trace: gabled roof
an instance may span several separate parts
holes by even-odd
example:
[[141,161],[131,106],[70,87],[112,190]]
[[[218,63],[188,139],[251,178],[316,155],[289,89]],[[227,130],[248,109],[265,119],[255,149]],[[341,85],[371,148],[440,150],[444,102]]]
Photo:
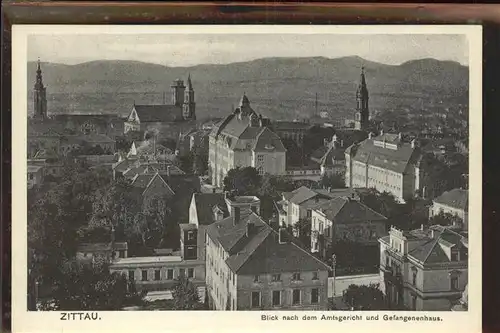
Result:
[[321,198],[325,198],[327,199],[331,198],[328,194],[327,192],[323,193],[319,193],[315,190],[313,190],[305,186],[302,186],[298,188],[291,192],[284,192],[283,195],[285,199],[295,204],[299,205],[317,196]]
[[[420,234],[419,240],[420,244],[408,252],[408,256],[413,258],[423,263],[437,263],[450,262],[450,259],[439,244],[444,242],[447,245],[456,246],[461,249],[466,253],[465,247],[466,249],[467,238],[464,236],[446,227],[438,225],[434,225],[423,234],[417,230]],[[429,233],[433,231],[435,236],[433,238]]]
[[174,105],[134,105],[134,109],[136,112],[141,123],[150,122],[172,122],[176,121],[180,119],[182,115],[182,108],[178,106]]
[[[370,139],[366,139],[358,144],[354,144],[346,149],[346,154],[349,154],[353,160],[393,171],[399,173],[403,173],[409,164],[417,164],[422,156],[421,151],[418,147],[412,148],[411,143],[401,142],[397,135],[385,134],[384,135]],[[374,141],[379,141],[383,142],[384,137],[387,143],[392,144],[399,144],[397,149],[386,148],[375,145]]]
[[193,193],[193,199],[195,203],[198,221],[199,225],[209,225],[215,221],[213,209],[217,207],[222,211],[225,217],[229,214],[227,208],[225,200],[225,195],[222,193]]
[[[218,242],[230,255],[225,261],[232,271],[239,274],[257,274],[291,272],[329,270],[328,266],[297,246],[296,244],[289,242],[280,244],[278,234],[257,215],[252,212],[249,216],[242,218],[238,224],[234,225],[233,218],[229,217],[211,224],[207,229],[207,233],[213,240]],[[250,235],[246,235],[247,223],[251,223],[253,227]]]
[[169,185],[162,176],[157,173],[153,175],[147,175],[151,178],[150,179],[145,188],[143,195],[149,194],[152,195],[173,195],[176,193],[175,192]]
[[260,132],[255,139],[253,147],[253,151],[258,152],[287,152],[279,136],[266,127],[262,127]]
[[345,197],[337,197],[317,207],[317,209],[323,212],[329,220],[334,221],[337,223],[347,223],[365,221],[380,221],[387,220],[386,217],[376,212],[367,206],[357,200],[353,200]]
[[440,204],[459,209],[466,211],[468,211],[468,190],[458,189],[454,189],[449,191],[445,192],[440,196],[434,199],[433,201]]

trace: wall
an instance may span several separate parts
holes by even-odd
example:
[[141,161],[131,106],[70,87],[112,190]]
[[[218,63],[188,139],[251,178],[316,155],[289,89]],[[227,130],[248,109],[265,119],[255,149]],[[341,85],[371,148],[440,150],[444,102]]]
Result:
[[433,201],[433,205],[430,208],[429,213],[430,217],[434,216],[439,214],[441,210],[445,213],[449,213],[453,215],[455,215],[459,217],[463,220],[464,224],[464,226],[468,227],[468,213],[461,209],[456,208],[446,205],[434,202]]

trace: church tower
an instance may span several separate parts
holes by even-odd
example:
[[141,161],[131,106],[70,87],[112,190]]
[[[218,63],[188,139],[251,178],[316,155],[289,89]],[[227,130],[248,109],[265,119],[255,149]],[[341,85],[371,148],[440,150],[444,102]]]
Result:
[[178,80],[174,81],[171,87],[172,89],[172,104],[179,107],[183,107],[184,102],[184,98],[185,88],[184,81],[177,79]]
[[47,119],[47,106],[46,93],[46,89],[43,84],[41,67],[40,66],[40,60],[38,60],[37,66],[36,77],[36,81],[34,87],[34,101],[33,99],[34,107],[34,118],[41,119]]
[[190,119],[195,120],[196,118],[195,109],[196,105],[195,100],[195,93],[193,88],[190,74],[189,74],[187,82],[187,89],[185,92],[184,102],[183,107],[183,118],[186,119]]
[[360,82],[356,94],[356,98],[357,106],[356,104],[355,123],[355,129],[360,130],[366,130],[369,124],[369,106],[368,108],[369,95],[367,87],[365,78],[364,67],[362,67],[361,75],[360,78]]

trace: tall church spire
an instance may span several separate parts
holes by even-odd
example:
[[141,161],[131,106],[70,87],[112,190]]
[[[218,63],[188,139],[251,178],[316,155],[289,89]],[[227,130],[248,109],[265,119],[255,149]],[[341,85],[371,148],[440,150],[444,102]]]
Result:
[[195,110],[196,106],[195,99],[195,93],[193,87],[190,73],[188,74],[187,85],[187,89],[185,92],[185,94],[183,106],[183,118],[187,120],[189,119],[191,120],[195,120],[196,118]]
[[47,116],[47,106],[46,93],[46,89],[43,84],[42,72],[40,63],[40,59],[38,59],[37,64],[36,77],[36,81],[34,86],[33,107],[34,113],[34,117],[40,119],[45,119]]
[[365,70],[364,65],[361,69],[360,80],[356,94],[356,100],[357,104],[356,105],[355,124],[355,128],[359,130],[366,130],[369,122],[369,109],[368,105],[369,99],[369,95],[366,82],[365,74]]

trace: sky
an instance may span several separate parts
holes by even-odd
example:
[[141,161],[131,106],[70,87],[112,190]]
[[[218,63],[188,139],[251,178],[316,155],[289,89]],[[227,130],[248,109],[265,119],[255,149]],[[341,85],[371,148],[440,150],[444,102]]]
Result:
[[32,35],[28,37],[28,61],[35,61],[39,58],[44,62],[75,64],[96,60],[134,60],[176,67],[186,67],[201,64],[223,64],[246,61],[269,57],[320,57],[335,58],[355,55],[368,60],[393,65],[397,65],[410,60],[426,58],[455,61],[468,66],[468,43],[465,35],[439,35],[433,34],[391,35],[285,34],[155,34],[122,35],[100,34],[98,35],[55,34],[51,35]]

